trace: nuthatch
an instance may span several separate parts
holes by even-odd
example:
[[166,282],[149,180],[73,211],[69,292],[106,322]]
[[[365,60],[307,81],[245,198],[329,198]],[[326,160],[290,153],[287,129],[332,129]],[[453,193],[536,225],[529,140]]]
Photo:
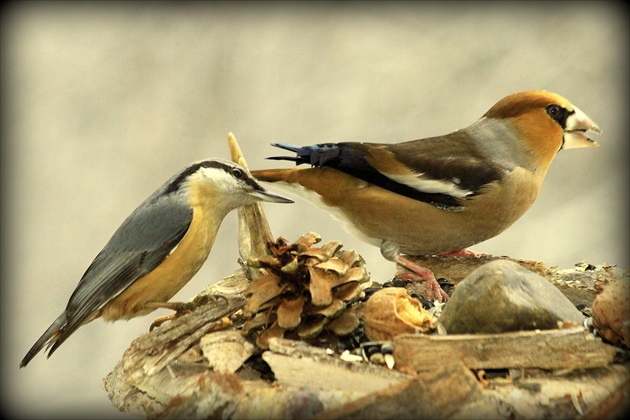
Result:
[[175,175],[159,188],[128,216],[88,268],[70,298],[66,308],[30,349],[19,365],[23,368],[47,344],[49,349],[48,357],[72,334],[81,326],[99,317],[107,321],[126,319],[147,314],[156,309],[155,303],[164,303],[174,296],[199,270],[208,257],[221,222],[230,211],[238,207],[259,201],[289,203],[293,201],[264,190],[247,171],[238,165],[222,159],[210,159],[193,163]]
[[395,144],[355,143],[322,144],[304,147],[279,144],[273,145],[297,153],[295,157],[274,157],[270,159],[294,161],[298,164],[310,164],[311,168],[256,170],[251,174],[261,181],[274,182],[279,187],[286,187],[345,221],[352,232],[368,242],[381,247],[382,256],[406,267],[426,282],[429,296],[435,293],[438,300],[447,299],[447,295],[441,290],[432,272],[404,258],[399,254],[424,255],[446,254],[463,256],[474,254],[466,248],[498,235],[523,215],[535,201],[550,163],[560,149],[597,146],[585,133],[589,131],[599,132],[598,126],[576,107],[558,95],[543,91],[527,91],[511,95],[499,101],[479,120],[468,127],[446,135]]

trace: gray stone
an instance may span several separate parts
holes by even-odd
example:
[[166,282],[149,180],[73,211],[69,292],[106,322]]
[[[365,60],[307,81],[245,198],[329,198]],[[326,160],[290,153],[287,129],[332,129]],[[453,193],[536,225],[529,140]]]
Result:
[[569,321],[581,324],[585,318],[560,291],[543,277],[524,268],[515,262],[504,260],[495,260],[480,267],[471,273],[460,283],[444,308],[439,320],[449,334],[480,333],[495,333],[524,330],[543,329],[553,329],[558,327],[558,321]]

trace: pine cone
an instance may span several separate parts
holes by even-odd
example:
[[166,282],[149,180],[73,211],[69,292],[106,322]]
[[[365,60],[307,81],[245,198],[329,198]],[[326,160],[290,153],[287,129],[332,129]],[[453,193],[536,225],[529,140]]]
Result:
[[359,326],[363,305],[359,300],[365,296],[364,291],[371,283],[363,258],[352,250],[341,251],[342,245],[340,241],[330,241],[320,248],[312,246],[321,241],[321,237],[311,231],[289,245],[286,239],[280,237],[275,243],[269,244],[273,255],[248,260],[247,265],[263,269],[265,274],[251,283],[244,293],[248,300],[244,308],[245,315],[250,318],[243,326],[243,334],[247,335],[251,333],[256,335],[256,344],[263,349],[268,348],[268,340],[273,337],[299,338],[305,340],[311,340],[325,336],[339,337],[349,335]]

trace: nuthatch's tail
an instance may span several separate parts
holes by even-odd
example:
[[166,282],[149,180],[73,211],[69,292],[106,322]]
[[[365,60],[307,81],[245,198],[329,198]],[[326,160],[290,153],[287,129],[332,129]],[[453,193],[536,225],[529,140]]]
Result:
[[[51,325],[43,334],[32,347],[20,363],[20,368],[24,367],[41,351],[44,346],[53,347],[48,354],[48,358],[61,343],[59,340],[63,328],[66,323],[66,312],[64,311]],[[66,334],[64,340],[68,337]]]

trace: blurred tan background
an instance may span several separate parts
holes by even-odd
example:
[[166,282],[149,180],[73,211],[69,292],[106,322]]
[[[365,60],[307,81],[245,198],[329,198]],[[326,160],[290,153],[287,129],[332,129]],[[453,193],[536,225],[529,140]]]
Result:
[[[263,159],[278,152],[268,145],[277,140],[301,145],[341,141],[397,142],[446,133],[471,124],[503,96],[525,89],[547,89],[565,96],[597,122],[603,130],[601,148],[561,151],[549,172],[543,191],[534,207],[506,233],[473,248],[490,253],[544,261],[549,266],[568,268],[580,261],[628,265],[628,35],[627,14],[608,3],[467,3],[458,4],[411,3],[331,6],[247,4],[239,6],[192,4],[14,5],[2,15],[3,148],[2,247],[2,410],[21,418],[131,418],[112,408],[101,383],[134,338],[147,331],[154,315],[109,325],[99,320],[78,330],[48,361],[40,353],[26,369],[17,370],[22,356],[65,306],[83,272],[125,217],[166,179],[192,161],[208,157],[229,157],[225,135],[234,131],[252,168],[291,165]],[[344,233],[327,214],[300,201],[293,205],[265,205],[274,234],[293,239],[312,229],[328,240],[338,239],[364,256],[374,279],[381,282],[395,271],[377,250]],[[207,285],[237,270],[236,212],[227,217],[204,269],[175,298],[187,301]]]

